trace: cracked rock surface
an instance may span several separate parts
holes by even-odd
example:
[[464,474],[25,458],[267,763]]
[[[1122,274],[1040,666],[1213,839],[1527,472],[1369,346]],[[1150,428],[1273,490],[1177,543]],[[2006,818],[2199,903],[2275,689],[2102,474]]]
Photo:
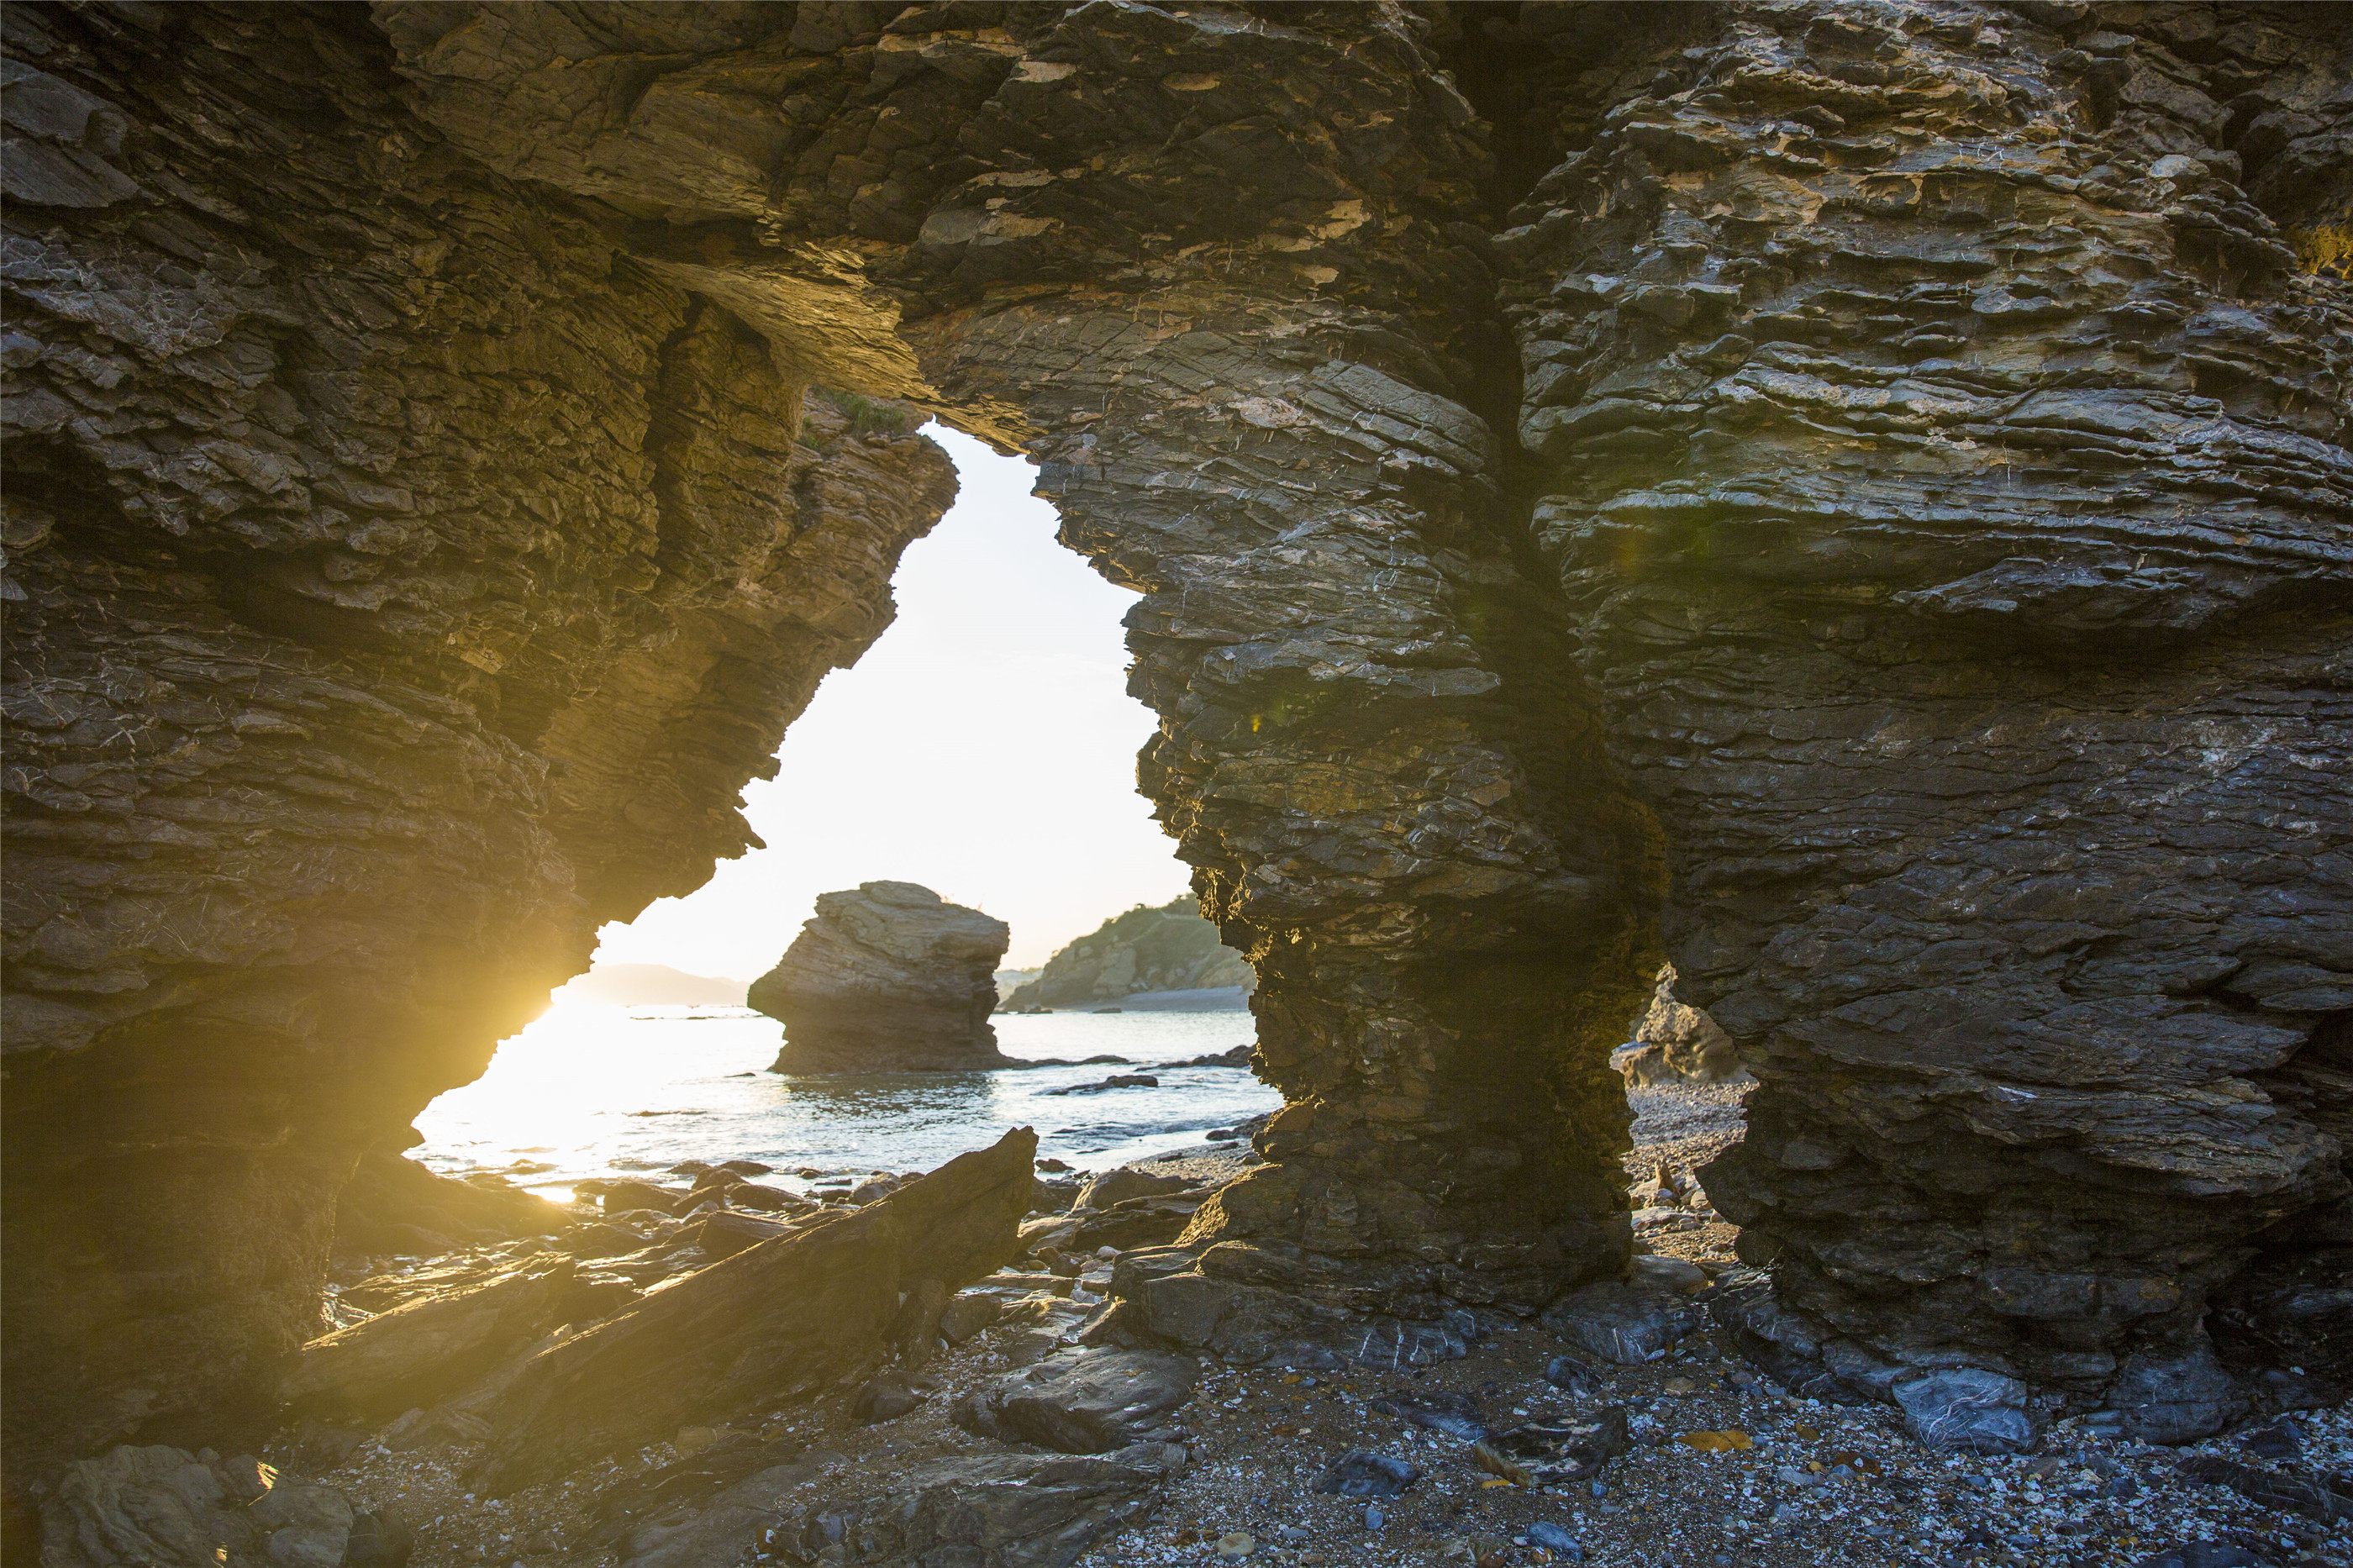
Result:
[[370,8],[9,9],[9,284],[8,1260],[11,1453],[62,1454],[232,1411],[312,1323],[334,1193],[359,1151],[456,1081],[619,919],[749,842],[731,803],[815,685],[886,623],[890,568],[949,499],[944,460],[870,398],[929,411],[1036,460],[1071,544],[1133,589],[1134,688],[1162,717],[1139,773],[1225,940],[1257,968],[1261,1063],[1291,1102],[1255,1141],[1271,1162],[1202,1205],[1176,1249],[1114,1287],[1201,1345],[1285,1342],[1338,1322],[1445,1354],[1451,1313],[1532,1314],[1626,1259],[1625,1090],[1607,1061],[1664,958],[1757,1073],[1747,1136],[1706,1177],[1820,1376],[1883,1401],[1948,1364],[2000,1378],[1999,1408],[2219,1423],[2232,1367],[2341,1358],[2353,1036],[2347,284],[2314,271],[2353,200],[2345,31],[2327,7],[1831,1],[1637,8],[1046,5],[583,7],[384,2]]

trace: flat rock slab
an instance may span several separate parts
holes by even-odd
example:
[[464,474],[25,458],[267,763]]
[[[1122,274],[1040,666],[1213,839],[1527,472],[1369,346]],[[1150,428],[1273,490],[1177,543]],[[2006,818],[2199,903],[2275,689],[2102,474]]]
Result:
[[497,1432],[480,1479],[491,1496],[538,1483],[601,1456],[665,1439],[683,1425],[723,1424],[758,1405],[817,1390],[879,1366],[902,1294],[930,1279],[953,1288],[987,1274],[1010,1258],[1029,1197],[1035,1134],[1018,1128],[990,1148],[960,1156],[876,1202],[751,1247],[647,1296],[640,1303],[536,1354],[489,1412]]
[[1106,1351],[1047,1361],[1002,1377],[959,1401],[954,1418],[969,1431],[1004,1440],[1029,1442],[1067,1453],[1093,1454],[1124,1448],[1164,1426],[1167,1416],[1191,1400],[1199,1369],[1193,1358],[1151,1351]]
[[1610,1281],[1585,1287],[1558,1300],[1540,1318],[1544,1327],[1598,1356],[1622,1365],[1637,1365],[1657,1357],[1669,1345],[1701,1324],[1698,1311],[1673,1297]]
[[447,1398],[560,1324],[574,1294],[575,1263],[568,1256],[543,1255],[504,1277],[414,1301],[306,1343],[294,1368],[281,1385],[280,1398],[296,1414],[387,1417]]
[[[723,1455],[694,1474],[680,1465],[660,1472],[665,1484],[653,1495],[630,1500],[622,1510],[637,1517],[620,1522],[619,1559],[628,1568],[704,1568],[705,1564],[740,1563],[755,1549],[758,1535],[804,1507],[808,1494],[801,1489],[845,1462],[842,1454],[822,1450],[794,1454],[772,1453],[765,1444],[745,1456]],[[754,1466],[749,1475],[740,1474],[745,1461]]]
[[[829,1499],[810,1504],[772,1529],[759,1543],[769,1554],[787,1561],[865,1568],[1063,1568],[1096,1542],[1145,1516],[1187,1461],[1182,1446],[1141,1443],[1103,1458],[1008,1457],[941,1460],[899,1474],[884,1490],[845,1501]],[[691,1559],[671,1558],[662,1568],[685,1568]]]

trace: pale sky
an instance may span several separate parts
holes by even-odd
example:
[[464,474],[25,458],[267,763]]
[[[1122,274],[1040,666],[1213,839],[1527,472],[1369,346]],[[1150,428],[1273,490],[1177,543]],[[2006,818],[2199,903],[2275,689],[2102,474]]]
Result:
[[782,745],[780,777],[746,787],[745,815],[769,848],[721,865],[706,886],[686,899],[657,900],[633,924],[606,926],[597,958],[749,979],[771,967],[811,913],[817,894],[876,879],[913,880],[1010,924],[1009,967],[1034,967],[1064,943],[1139,902],[1159,904],[1187,890],[1187,874],[1134,786],[1134,754],[1155,729],[1151,710],[1126,695],[1121,616],[1134,599],[1054,542],[1055,511],[1029,494],[1033,467],[934,424],[927,432],[951,454],[962,480],[958,500],[932,534],[909,547],[893,584],[898,619],[854,667],[831,673]]

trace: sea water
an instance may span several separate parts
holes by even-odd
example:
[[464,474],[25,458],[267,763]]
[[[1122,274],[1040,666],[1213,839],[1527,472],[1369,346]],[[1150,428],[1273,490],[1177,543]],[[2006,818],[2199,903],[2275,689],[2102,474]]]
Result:
[[[561,998],[538,1020],[501,1045],[480,1079],[438,1097],[415,1122],[426,1142],[410,1153],[448,1174],[492,1170],[560,1202],[581,1179],[662,1171],[685,1160],[751,1159],[775,1167],[786,1186],[800,1167],[832,1173],[925,1171],[1024,1124],[1038,1130],[1040,1154],[1091,1171],[1177,1149],[1209,1150],[1203,1134],[1280,1107],[1281,1096],[1244,1068],[1158,1067],[1251,1042],[1255,1022],[1248,1011],[1006,1014],[992,1019],[1002,1052],[1021,1059],[1118,1055],[1128,1063],[960,1072],[787,1078],[765,1071],[782,1044],[777,1023],[742,1008],[621,1007]],[[1059,1096],[1048,1091],[1139,1072],[1157,1077],[1158,1085]]]

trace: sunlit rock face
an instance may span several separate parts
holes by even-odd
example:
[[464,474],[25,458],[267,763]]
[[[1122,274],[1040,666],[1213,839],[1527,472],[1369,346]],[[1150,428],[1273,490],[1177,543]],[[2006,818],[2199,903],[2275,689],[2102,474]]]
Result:
[[[1623,1100],[1605,1055],[1640,1004],[1658,855],[1646,816],[1618,787],[1570,675],[1560,618],[1508,493],[1514,370],[1482,228],[1493,162],[1422,20],[1386,9],[1168,10],[1104,3],[1077,8],[814,6],[724,16],[767,37],[728,39],[672,16],[395,5],[380,11],[421,116],[494,167],[644,215],[629,239],[662,275],[694,280],[795,343],[833,382],[916,399],[1036,458],[1070,542],[1145,596],[1130,616],[1134,690],[1164,715],[1140,773],[1228,943],[1253,957],[1264,1070],[1294,1102],[1262,1142],[1279,1163],[1206,1209],[1199,1237],[1243,1241],[1286,1285],[1334,1304],[1424,1317],[1474,1300],[1528,1310],[1624,1258]],[[856,269],[862,308],[894,321],[903,365],[796,328],[827,270]],[[647,57],[676,62],[644,93],[606,95]],[[759,155],[715,164],[694,152],[714,143]]]
[[[687,886],[744,837],[726,805],[816,679],[880,627],[894,554],[945,498],[938,458],[884,431],[797,448],[788,405],[808,382],[913,402],[1037,459],[1071,543],[1134,588],[1134,688],[1163,717],[1140,773],[1228,942],[1254,959],[1264,1069],[1293,1101],[1260,1140],[1276,1163],[1202,1209],[1187,1298],[1432,1318],[1464,1303],[1525,1310],[1623,1259],[1622,1098],[1607,1061],[1664,956],[1759,1073],[1753,1136],[1708,1182],[1862,1389],[1886,1394],[1913,1363],[1967,1361],[2090,1404],[2201,1352],[2200,1313],[2278,1296],[2249,1256],[2324,1278],[2343,1254],[2348,976],[2346,285],[2298,269],[2348,201],[2343,45],[2321,7],[2139,6],[1160,7],[1087,5],[475,6],[141,11],[141,24],[11,7],[22,58],[68,86],[23,101],[46,188],[10,217],[25,387],[9,453],[21,668],[8,988],[46,1042],[11,1080],[10,1202],[99,1302],[16,1358],[96,1416],[11,1430],[80,1445],[181,1408],[291,1332],[348,1135],[464,1077],[603,920]],[[129,1369],[206,1360],[168,1387]]]
[[848,662],[890,621],[890,570],[951,499],[953,472],[934,446],[799,392],[762,338],[721,306],[638,268],[598,225],[465,161],[393,102],[384,40],[353,8],[69,13],[10,7],[8,126],[45,152],[8,158],[6,1130],[7,1424],[10,1460],[185,1430],[199,1443],[239,1420],[277,1358],[314,1330],[337,1190],[358,1155],[484,1061],[592,952],[596,926],[696,884],[752,840],[733,803],[828,667]]

